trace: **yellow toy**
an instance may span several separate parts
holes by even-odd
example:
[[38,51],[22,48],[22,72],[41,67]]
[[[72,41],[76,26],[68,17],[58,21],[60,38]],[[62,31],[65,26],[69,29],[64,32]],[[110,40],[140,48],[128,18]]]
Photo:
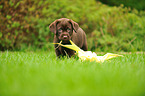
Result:
[[77,53],[80,60],[85,61],[86,60],[100,62],[104,62],[104,61],[115,57],[122,56],[124,55],[112,54],[113,53],[108,53],[103,56],[96,56],[98,55],[94,52],[88,51],[84,51],[77,46],[70,40],[70,43],[73,45],[64,45],[60,43],[62,42],[58,43],[52,43],[55,44],[59,44],[59,45],[73,50],[77,52],[75,53]]

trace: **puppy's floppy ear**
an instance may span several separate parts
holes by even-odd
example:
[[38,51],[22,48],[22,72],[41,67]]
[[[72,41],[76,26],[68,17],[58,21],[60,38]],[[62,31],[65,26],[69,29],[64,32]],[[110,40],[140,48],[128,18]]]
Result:
[[77,31],[79,27],[78,23],[77,23],[72,20],[70,20],[70,22],[72,25],[74,31],[77,32]]
[[56,33],[56,27],[58,23],[58,20],[56,20],[50,24],[49,27],[50,31],[54,33],[55,35]]

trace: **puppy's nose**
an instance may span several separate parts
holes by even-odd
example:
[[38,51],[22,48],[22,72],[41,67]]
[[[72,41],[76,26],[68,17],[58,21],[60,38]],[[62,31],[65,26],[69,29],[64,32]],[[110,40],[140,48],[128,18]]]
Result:
[[63,39],[68,39],[68,37],[69,36],[65,35],[64,34]]
[[63,36],[64,39],[68,37],[69,36],[64,35],[66,36]]

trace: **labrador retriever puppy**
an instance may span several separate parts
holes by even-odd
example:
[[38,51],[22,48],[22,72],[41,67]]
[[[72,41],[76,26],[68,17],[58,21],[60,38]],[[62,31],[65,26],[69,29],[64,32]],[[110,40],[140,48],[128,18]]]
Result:
[[[87,51],[88,47],[87,46],[86,34],[85,33],[79,26],[77,23],[70,19],[64,18],[59,19],[56,20],[52,23],[51,23],[49,27],[50,31],[54,33],[54,41],[52,42],[56,43],[60,43],[61,40],[62,42],[62,44],[67,45],[65,44],[70,44],[69,40],[71,40],[79,47],[85,51]],[[54,45],[56,54],[58,57],[65,56],[71,57],[72,56],[75,54],[75,51],[71,50],[72,49],[65,48],[56,44]]]

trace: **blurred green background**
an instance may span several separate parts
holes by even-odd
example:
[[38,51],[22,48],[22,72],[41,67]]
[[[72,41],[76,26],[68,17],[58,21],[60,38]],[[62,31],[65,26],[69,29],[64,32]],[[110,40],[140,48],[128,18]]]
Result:
[[86,32],[87,36],[89,50],[98,51],[108,52],[121,51],[145,51],[145,0],[99,0],[101,1],[95,0],[39,0],[1,0],[0,3],[0,51],[9,50],[38,50],[36,49],[47,50],[53,48],[52,41],[53,43],[53,33],[50,31],[48,26],[56,19],[63,17],[71,19],[77,22],[84,31]]

